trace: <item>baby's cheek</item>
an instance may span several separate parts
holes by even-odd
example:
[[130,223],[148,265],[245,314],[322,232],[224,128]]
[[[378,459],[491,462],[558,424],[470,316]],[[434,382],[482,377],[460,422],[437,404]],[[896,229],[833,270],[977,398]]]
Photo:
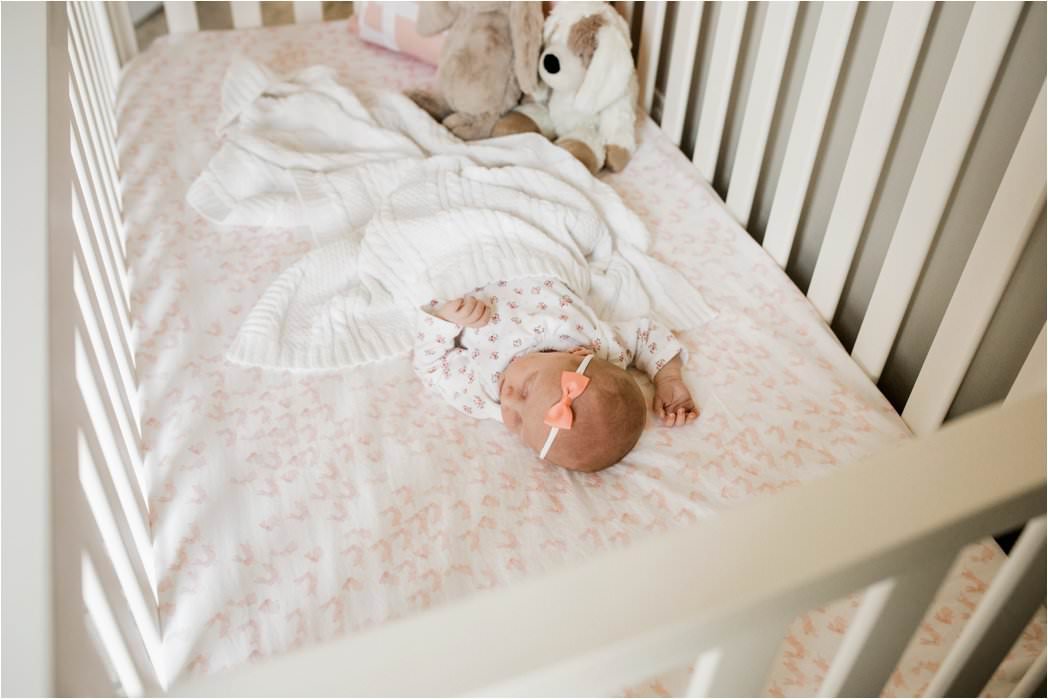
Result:
[[521,423],[521,419],[517,412],[503,404],[500,408],[503,423],[511,430],[515,432],[519,429]]

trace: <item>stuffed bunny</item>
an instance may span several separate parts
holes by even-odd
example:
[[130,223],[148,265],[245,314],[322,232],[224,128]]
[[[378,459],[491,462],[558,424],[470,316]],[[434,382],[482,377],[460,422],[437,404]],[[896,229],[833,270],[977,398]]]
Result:
[[541,133],[569,151],[595,174],[604,166],[616,172],[624,168],[636,150],[636,136],[638,83],[631,53],[631,42],[627,22],[606,2],[563,2],[557,4],[544,24],[544,44],[539,65],[539,74],[544,84],[534,100],[527,101],[498,122],[493,132],[496,136],[529,131]]
[[487,138],[500,117],[517,105],[523,92],[531,94],[538,88],[537,63],[542,40],[543,16],[541,2],[427,2],[420,4],[417,28],[420,35],[429,36],[448,29],[438,67],[439,95],[423,91],[408,92],[408,96],[461,139],[468,140]]

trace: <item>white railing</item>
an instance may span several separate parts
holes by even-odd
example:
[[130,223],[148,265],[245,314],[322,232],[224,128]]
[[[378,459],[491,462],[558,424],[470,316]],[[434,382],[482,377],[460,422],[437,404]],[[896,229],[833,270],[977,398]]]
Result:
[[[624,15],[640,25],[637,59],[644,106],[659,115],[661,128],[676,143],[680,143],[690,105],[694,163],[705,178],[713,182],[724,144],[726,119],[734,98],[739,132],[724,191],[728,208],[744,227],[752,220],[759,183],[767,180],[770,167],[769,139],[775,122],[791,119],[782,162],[765,197],[770,201],[761,243],[769,254],[784,269],[795,251],[800,215],[812,196],[812,170],[826,139],[831,105],[842,89],[842,66],[849,41],[855,39],[858,2],[821,3],[806,62],[791,69],[801,80],[797,106],[792,116],[784,114],[783,94],[788,61],[800,44],[799,3],[671,3],[651,1],[616,3]],[[974,4],[910,184],[852,350],[852,357],[875,383],[882,376],[907,313],[912,310],[918,281],[928,268],[931,246],[944,219],[994,86],[1015,36],[1025,3],[984,3]],[[1043,140],[1044,97],[1035,100],[1018,143],[953,300],[954,308],[940,329],[903,417],[912,428],[922,433],[936,428],[948,413],[1045,203],[1045,161]],[[846,286],[858,269],[856,255],[878,188],[884,189],[888,156],[899,129],[907,94],[912,94],[918,58],[930,38],[934,2],[892,3],[836,194],[807,289],[808,298],[828,323],[834,320]],[[744,29],[760,5],[766,5],[746,92],[737,81]],[[697,63],[695,43],[703,22],[711,47],[705,64]],[[978,320],[969,323],[963,313],[973,295],[979,296]],[[673,35],[663,35],[670,5],[675,6]],[[1031,304],[1028,321],[1043,327],[1044,319]],[[990,249],[1000,258],[990,262],[980,260]],[[655,83],[664,84],[665,94],[658,96]],[[815,13],[815,2],[802,9]]]
[[[175,687],[175,692],[264,694],[608,692],[671,666],[697,661],[692,694],[731,695],[761,691],[763,676],[752,668],[770,663],[792,615],[825,600],[871,585],[822,689],[828,695],[878,692],[960,545],[1028,522],[1025,532],[931,688],[948,694],[976,692],[1044,596],[1044,327],[1020,372],[1008,404],[939,429],[1045,201],[1043,84],[904,414],[921,438],[820,481],[543,578],[428,612],[410,620],[221,676]],[[10,209],[5,157],[5,254],[11,210],[30,231],[47,226],[50,240],[25,240],[24,260],[49,259],[48,328],[20,319],[29,340],[49,349],[50,411],[47,417],[29,411],[18,456],[51,465],[46,478],[24,479],[3,501],[21,497],[52,518],[54,564],[49,574],[24,546],[20,553],[42,586],[18,612],[37,633],[30,634],[21,687],[65,694],[156,693],[161,643],[142,463],[115,111],[121,68],[138,50],[125,4],[72,3],[47,6],[47,55],[22,44],[26,75],[46,76],[46,159],[38,138],[25,143],[47,166],[46,216],[28,185],[19,209]],[[855,351],[856,360],[876,379],[891,348],[970,141],[1020,13],[1016,5],[976,4],[955,61]],[[893,4],[808,296],[828,320],[835,312],[886,158],[932,11],[928,3]],[[854,3],[841,3],[821,15],[802,85],[801,117],[790,135],[764,244],[780,265],[789,259],[841,68],[842,52],[857,13]],[[742,146],[733,161],[726,200],[741,222],[751,213],[799,10],[794,2],[769,6],[741,122]],[[640,27],[638,62],[646,107],[653,105],[662,50],[670,50],[661,126],[678,143],[684,133],[701,24],[715,17],[701,5],[677,6],[672,40],[665,47],[666,3],[619,3]],[[746,21],[754,6],[719,6],[694,140],[696,166],[709,178],[717,168]],[[192,3],[164,3],[171,31],[192,31],[198,22]],[[5,59],[11,21],[43,31],[41,8],[9,12],[5,4]],[[30,309],[45,309],[38,278],[15,277]],[[259,3],[236,3],[232,13],[236,26],[259,26]],[[44,114],[42,95],[25,83],[26,115]],[[47,521],[26,534],[39,551],[48,549]],[[295,3],[296,19],[319,19],[319,3]],[[787,540],[796,553],[788,566],[775,557]],[[1032,687],[1044,678],[1043,659],[1023,682]],[[5,341],[5,409],[10,389]],[[5,513],[5,572],[8,568],[8,521]],[[8,624],[5,618],[5,671],[8,663]]]
[[49,54],[48,77],[48,170],[50,249],[51,451],[55,548],[55,606],[56,692],[62,694],[111,693],[115,687],[130,695],[157,691],[161,643],[142,455],[122,201],[115,106],[121,61],[105,6],[99,2],[48,5]]
[[[880,584],[865,596],[881,608],[871,623],[854,622],[844,641],[848,663],[839,656],[828,678],[828,694],[878,696],[958,550],[967,543],[1035,518],[982,603],[996,621],[994,599],[1010,599],[1009,626],[998,635],[982,638],[986,656],[1001,659],[1044,598],[1045,408],[1043,394],[956,421],[938,432],[847,467],[835,475],[687,528],[663,534],[561,571],[490,594],[481,594],[370,632],[273,659],[267,663],[175,686],[172,693],[202,696],[226,693],[238,696],[444,695],[566,696],[605,695],[713,653],[697,663],[692,685],[698,696],[755,696],[762,690],[770,664],[790,622],[802,612],[873,583]],[[973,663],[969,682],[946,678],[953,695],[975,695],[997,664]],[[1017,599],[1008,595],[1015,582],[1040,592]]]

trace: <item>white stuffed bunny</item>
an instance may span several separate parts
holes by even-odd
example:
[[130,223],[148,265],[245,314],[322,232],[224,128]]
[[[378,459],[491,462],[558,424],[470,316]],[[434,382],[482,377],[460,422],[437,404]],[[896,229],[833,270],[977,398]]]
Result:
[[541,133],[569,151],[595,174],[604,166],[616,172],[624,168],[636,149],[636,135],[638,83],[631,53],[628,23],[606,2],[561,2],[556,5],[544,23],[543,34],[544,47],[539,62],[539,74],[543,83],[534,100],[523,103],[496,125],[494,136],[529,131]]

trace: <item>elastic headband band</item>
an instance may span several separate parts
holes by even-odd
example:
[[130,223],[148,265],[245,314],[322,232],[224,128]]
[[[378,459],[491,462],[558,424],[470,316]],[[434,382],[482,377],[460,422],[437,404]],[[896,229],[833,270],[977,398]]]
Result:
[[[551,409],[551,413],[563,405],[563,409],[567,411],[569,415],[566,429],[570,429],[570,411],[571,399],[580,394],[588,383],[588,379],[574,396],[566,395]],[[548,436],[539,454],[540,458],[545,459],[552,446],[557,435],[561,428],[555,426],[551,426]],[[590,354],[585,356],[577,369],[573,372],[563,372],[563,374],[569,374],[573,373],[583,375],[589,363],[593,359],[594,355]]]

